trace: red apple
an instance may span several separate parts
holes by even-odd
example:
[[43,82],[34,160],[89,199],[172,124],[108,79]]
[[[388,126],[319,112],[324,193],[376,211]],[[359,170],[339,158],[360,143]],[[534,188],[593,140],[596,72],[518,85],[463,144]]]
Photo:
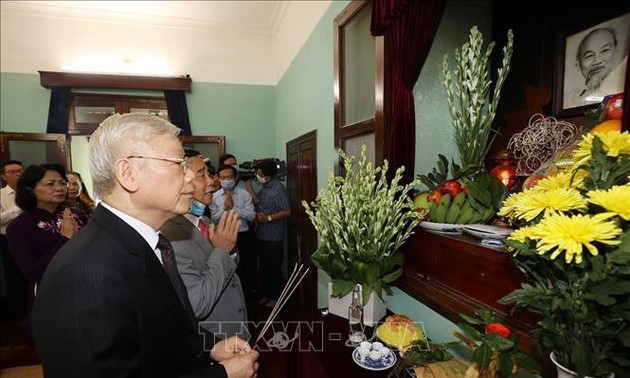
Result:
[[604,115],[606,120],[617,119],[621,119],[623,112],[623,103],[624,93],[618,93],[609,98],[605,106],[604,111]]
[[453,180],[451,180],[446,182],[439,188],[439,190],[443,195],[448,194],[450,194],[451,198],[455,198],[458,194],[462,192],[463,189],[459,181]]

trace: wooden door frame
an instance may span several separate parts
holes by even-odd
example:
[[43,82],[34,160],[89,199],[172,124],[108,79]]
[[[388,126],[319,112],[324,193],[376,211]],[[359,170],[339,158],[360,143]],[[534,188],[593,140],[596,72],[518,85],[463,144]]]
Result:
[[[301,200],[306,200],[311,201],[316,198],[300,198],[300,193],[299,176],[296,178],[290,177],[291,170],[289,169],[290,159],[290,149],[306,142],[312,141],[314,154],[313,158],[312,169],[314,178],[313,183],[312,192],[316,197],[318,188],[317,187],[317,130],[313,130],[291,140],[286,143],[287,170],[287,190],[291,189],[290,186],[291,180],[294,180],[295,190],[295,203],[292,203],[292,217],[294,226],[295,234],[291,232],[293,228],[289,226],[287,237],[287,245],[290,252],[292,245],[295,245],[296,256],[296,260],[305,253],[310,257],[313,251],[303,251],[302,243],[298,240],[298,236],[303,229],[302,222],[300,218]],[[315,295],[312,301],[317,308],[317,292],[311,293],[303,289],[308,283],[304,282],[300,287],[299,300],[299,305],[302,309],[309,301],[304,299],[306,295]],[[314,286],[317,287],[317,274],[315,269],[311,269],[311,272],[305,280],[314,280]],[[291,261],[291,256],[287,255],[288,262]],[[308,261],[309,265],[313,264]]]

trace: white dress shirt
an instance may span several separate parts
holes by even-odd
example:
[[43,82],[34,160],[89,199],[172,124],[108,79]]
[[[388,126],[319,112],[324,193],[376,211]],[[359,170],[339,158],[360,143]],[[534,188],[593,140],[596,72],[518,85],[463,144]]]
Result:
[[9,223],[19,215],[20,215],[23,210],[16,206],[15,201],[15,190],[8,185],[0,190],[0,205],[1,209],[0,218],[0,234],[6,235],[6,228]]

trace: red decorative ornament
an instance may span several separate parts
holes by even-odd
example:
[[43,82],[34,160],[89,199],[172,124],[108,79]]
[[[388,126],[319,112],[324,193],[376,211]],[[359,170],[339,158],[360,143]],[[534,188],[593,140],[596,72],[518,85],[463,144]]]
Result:
[[504,325],[500,323],[491,323],[486,326],[486,333],[495,333],[500,335],[504,337],[504,338],[508,338],[508,337],[511,333],[510,329],[508,328]]
[[516,186],[518,182],[517,177],[517,171],[516,166],[513,159],[513,154],[508,150],[502,150],[497,153],[493,158],[496,164],[496,166],[489,173],[500,180],[508,190],[508,191],[512,191]]

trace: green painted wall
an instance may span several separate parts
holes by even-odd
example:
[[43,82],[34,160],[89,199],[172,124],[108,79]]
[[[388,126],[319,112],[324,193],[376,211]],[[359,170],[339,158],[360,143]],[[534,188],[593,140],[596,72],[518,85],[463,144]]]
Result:
[[[416,114],[416,146],[415,173],[427,174],[436,164],[439,154],[444,154],[448,159],[454,158],[455,162],[459,163],[457,149],[453,140],[454,130],[446,99],[446,92],[443,86],[441,72],[443,55],[448,54],[452,62],[455,48],[459,48],[467,41],[470,29],[473,25],[477,25],[488,44],[491,31],[491,18],[492,10],[491,3],[487,1],[448,1],[433,44],[414,89],[414,95]],[[495,54],[499,50],[495,46]]]
[[192,91],[187,96],[191,126],[193,135],[226,135],[226,151],[237,156],[239,163],[248,160],[267,157],[274,157],[276,142],[275,123],[276,103],[274,86],[208,83],[194,82],[192,86]]
[[11,73],[2,72],[0,75],[0,130],[4,131],[21,132],[45,132],[48,114],[50,91],[39,84],[39,74],[33,74]]
[[[194,135],[224,135],[226,139],[226,151],[235,154],[242,161],[271,156],[275,154],[275,86],[205,83],[194,82],[191,91],[187,96],[191,126]],[[39,84],[39,74],[26,74],[1,72],[0,77],[0,127],[2,131],[21,132],[45,132],[48,114],[50,91]],[[157,91],[101,91],[98,93],[124,93],[132,95],[161,95]]]

